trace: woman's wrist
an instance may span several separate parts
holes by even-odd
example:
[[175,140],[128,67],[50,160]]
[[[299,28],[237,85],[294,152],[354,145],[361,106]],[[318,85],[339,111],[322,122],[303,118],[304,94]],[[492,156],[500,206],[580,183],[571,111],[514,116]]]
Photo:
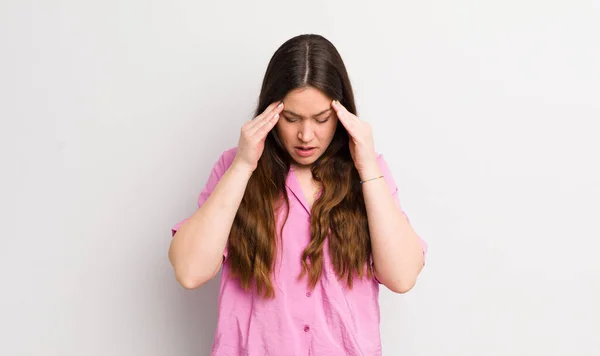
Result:
[[359,174],[361,181],[365,181],[369,180],[373,178],[376,178],[382,175],[381,171],[377,163],[375,162],[374,164],[370,164],[359,170]]
[[253,170],[249,167],[243,164],[237,163],[239,162],[234,161],[230,167],[229,170],[235,175],[240,177],[241,178],[247,179],[249,180],[253,172]]

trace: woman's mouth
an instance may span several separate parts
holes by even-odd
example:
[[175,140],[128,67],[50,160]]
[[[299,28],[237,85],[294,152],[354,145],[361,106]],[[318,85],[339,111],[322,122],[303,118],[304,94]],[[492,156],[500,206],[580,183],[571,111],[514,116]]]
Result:
[[315,153],[316,149],[315,147],[310,147],[296,146],[295,149],[298,155],[302,156],[303,157],[308,157]]

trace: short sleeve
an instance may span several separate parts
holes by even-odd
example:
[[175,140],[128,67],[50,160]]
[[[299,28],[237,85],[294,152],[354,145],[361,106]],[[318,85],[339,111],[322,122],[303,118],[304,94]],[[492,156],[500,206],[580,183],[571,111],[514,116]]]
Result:
[[[204,204],[220,180],[232,163],[238,148],[232,148],[222,153],[219,158],[214,164],[210,174],[204,186],[199,195],[197,205],[198,209]],[[185,223],[189,218],[189,216],[174,225],[171,229],[172,238],[184,222]],[[224,257],[227,257],[227,246],[224,252]]]
[[[377,159],[378,165],[391,194],[409,223],[411,222],[408,216],[401,206],[399,201],[398,192],[398,188],[391,172],[385,160],[381,154],[377,154]],[[423,252],[424,260],[425,261],[427,253],[428,246],[426,242],[419,236]],[[373,265],[373,260],[371,255],[371,265]]]

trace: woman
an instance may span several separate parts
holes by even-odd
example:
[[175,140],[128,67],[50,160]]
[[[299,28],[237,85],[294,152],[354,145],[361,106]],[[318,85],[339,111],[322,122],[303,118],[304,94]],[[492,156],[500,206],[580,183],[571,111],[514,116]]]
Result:
[[375,153],[370,126],[357,118],[352,88],[343,62],[336,48],[326,39],[317,35],[301,35],[288,40],[274,54],[267,68],[254,118],[243,125],[237,147],[224,152],[216,163],[198,201],[199,208],[191,217],[175,225],[169,255],[177,280],[187,289],[197,288],[215,276],[222,267],[217,327],[211,355],[381,355],[378,296],[380,283],[395,292],[404,293],[412,288],[423,266],[427,245],[413,230],[398,201],[396,185],[382,156]]

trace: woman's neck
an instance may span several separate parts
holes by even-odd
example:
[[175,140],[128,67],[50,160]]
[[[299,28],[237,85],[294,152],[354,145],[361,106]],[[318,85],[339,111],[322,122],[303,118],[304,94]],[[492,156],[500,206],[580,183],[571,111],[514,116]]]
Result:
[[308,175],[308,174],[312,175],[311,170],[312,166],[308,165],[305,165],[291,164],[292,169],[299,175]]

